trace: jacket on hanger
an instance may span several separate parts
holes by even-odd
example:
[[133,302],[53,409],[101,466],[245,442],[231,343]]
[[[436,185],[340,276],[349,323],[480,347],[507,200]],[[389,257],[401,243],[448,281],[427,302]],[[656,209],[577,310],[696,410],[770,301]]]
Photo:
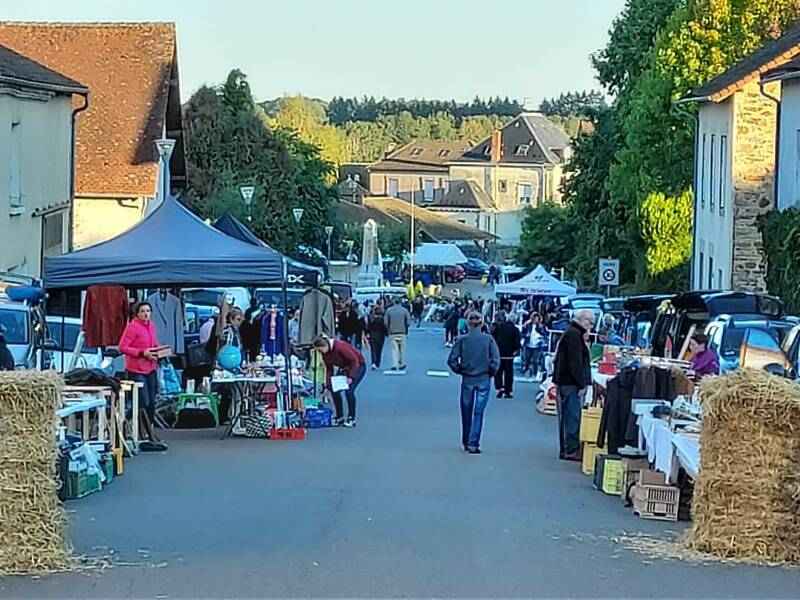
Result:
[[124,287],[115,285],[113,286],[92,286],[88,288],[84,305],[82,324],[86,339],[86,347],[95,347],[117,346],[128,322],[129,308],[127,293]]
[[335,326],[336,322],[332,296],[320,289],[313,288],[306,291],[301,299],[300,308],[299,345],[304,346],[311,345],[316,337],[322,333],[332,338],[336,334]]
[[261,332],[261,345],[266,355],[273,356],[284,354],[284,341],[285,337],[284,326],[284,315],[278,311],[269,310],[264,317]]
[[156,326],[156,333],[159,344],[170,346],[175,354],[183,354],[185,349],[184,342],[184,316],[182,302],[178,297],[168,292],[162,296],[162,292],[158,291],[148,296],[147,301],[152,305],[152,314],[151,319]]

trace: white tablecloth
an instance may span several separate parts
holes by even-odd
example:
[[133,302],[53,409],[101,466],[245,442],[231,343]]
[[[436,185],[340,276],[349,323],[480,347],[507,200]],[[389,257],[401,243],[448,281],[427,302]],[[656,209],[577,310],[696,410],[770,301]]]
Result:
[[695,436],[673,432],[666,421],[642,414],[638,420],[640,435],[640,446],[642,450],[646,449],[649,461],[655,465],[655,469],[666,474],[669,482],[676,482],[679,467],[684,468],[688,475],[694,479],[699,474],[700,456],[700,448],[699,439]]

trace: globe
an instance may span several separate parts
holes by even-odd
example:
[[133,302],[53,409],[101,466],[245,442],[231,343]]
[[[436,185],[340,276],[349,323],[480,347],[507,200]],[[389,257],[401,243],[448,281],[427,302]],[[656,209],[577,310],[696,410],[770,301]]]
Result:
[[242,362],[242,355],[240,349],[231,345],[224,345],[218,352],[217,357],[217,361],[222,368],[228,371],[234,371],[238,370]]

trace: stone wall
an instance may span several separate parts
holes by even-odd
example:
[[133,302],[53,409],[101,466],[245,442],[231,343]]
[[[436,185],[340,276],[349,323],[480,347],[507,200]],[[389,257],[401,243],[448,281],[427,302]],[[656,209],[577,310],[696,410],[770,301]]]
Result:
[[[734,290],[747,291],[766,291],[766,260],[763,250],[763,243],[758,227],[758,218],[774,207],[774,181],[777,104],[761,94],[758,83],[753,81],[736,94],[734,104],[735,145],[733,149],[733,205],[734,213],[732,286]],[[765,88],[769,94],[776,97],[780,95],[780,84],[771,84]]]

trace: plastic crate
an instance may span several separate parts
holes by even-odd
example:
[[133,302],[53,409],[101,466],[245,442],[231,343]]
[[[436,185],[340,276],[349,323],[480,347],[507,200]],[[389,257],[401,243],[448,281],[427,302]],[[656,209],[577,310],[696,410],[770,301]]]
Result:
[[326,407],[320,408],[308,408],[305,412],[303,422],[303,426],[306,428],[320,428],[331,427],[333,416],[333,410]]
[[591,407],[582,410],[579,435],[580,442],[588,442],[593,444],[597,443],[602,413],[602,408],[598,407]]
[[622,486],[621,495],[625,500],[626,491],[636,484],[638,480],[640,471],[649,469],[649,464],[646,458],[622,458],[622,467],[623,471],[622,476]]
[[306,438],[306,428],[296,428],[290,429],[283,428],[272,430],[269,440],[301,440]]
[[623,492],[623,464],[622,459],[618,458],[606,457],[603,466],[602,484],[601,488],[604,493],[618,496]]
[[607,450],[603,447],[598,448],[594,443],[583,443],[582,468],[582,472],[586,475],[592,475],[595,470],[595,463],[597,455],[604,455]]
[[634,512],[642,518],[654,520],[677,521],[679,508],[680,494],[679,488],[671,486],[637,484],[634,489],[633,498]]
[[67,499],[79,499],[84,497],[101,489],[101,482],[98,474],[91,474],[84,470],[79,471],[73,471],[68,473],[67,484]]

